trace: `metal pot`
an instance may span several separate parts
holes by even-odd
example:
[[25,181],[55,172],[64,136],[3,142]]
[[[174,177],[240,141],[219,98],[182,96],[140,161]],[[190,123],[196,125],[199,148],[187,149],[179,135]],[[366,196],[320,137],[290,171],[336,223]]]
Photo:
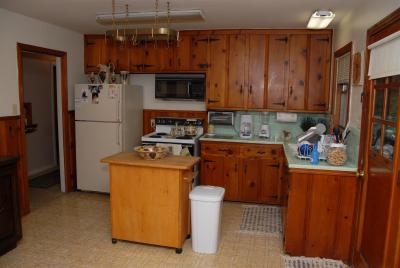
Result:
[[192,136],[198,135],[197,134],[197,130],[196,126],[190,125],[184,127],[185,135]]

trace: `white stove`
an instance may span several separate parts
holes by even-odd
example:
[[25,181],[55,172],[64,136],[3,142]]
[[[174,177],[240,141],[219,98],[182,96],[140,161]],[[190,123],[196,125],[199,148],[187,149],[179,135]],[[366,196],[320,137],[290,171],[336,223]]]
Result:
[[[155,118],[155,131],[146,135],[142,136],[141,140],[143,145],[150,144],[162,144],[181,145],[182,149],[187,148],[192,156],[199,156],[199,139],[203,134],[203,120],[199,119],[166,118],[164,117],[162,118]],[[195,126],[196,130],[196,135],[192,136],[186,135],[184,133],[184,126]],[[180,129],[180,134],[176,135],[171,134],[174,128]]]

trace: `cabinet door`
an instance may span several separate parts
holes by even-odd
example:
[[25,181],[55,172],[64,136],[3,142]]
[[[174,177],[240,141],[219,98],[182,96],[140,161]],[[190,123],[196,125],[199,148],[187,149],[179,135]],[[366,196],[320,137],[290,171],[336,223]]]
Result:
[[85,36],[84,56],[85,72],[86,73],[97,72],[97,65],[102,63],[103,57],[105,42],[104,36]]
[[280,198],[280,179],[281,175],[280,168],[280,163],[275,161],[267,160],[262,160],[262,168],[260,187],[260,202],[271,204],[279,204]]
[[227,102],[227,106],[231,108],[243,108],[245,107],[247,95],[245,94],[246,66],[246,48],[247,48],[245,35],[231,35],[229,38],[229,56],[228,79]]
[[158,70],[160,57],[159,59],[159,51],[162,44],[161,42],[156,42],[158,43],[152,42],[147,42],[145,45],[143,59],[144,59],[143,66],[143,71],[146,72],[154,72]]
[[239,159],[234,157],[225,157],[224,160],[224,168],[223,166],[224,180],[223,186],[225,189],[225,200],[236,201],[239,199]]
[[182,35],[180,36],[180,40],[178,43],[176,49],[175,47],[176,59],[176,70],[181,71],[186,71],[190,70],[190,59],[191,55],[190,52],[191,40],[191,36],[189,35]]
[[227,71],[227,36],[223,35],[217,35],[213,36],[210,36],[209,42],[210,56],[210,65],[208,69],[207,76],[207,108],[215,108],[224,107],[225,93],[226,89]]
[[112,46],[112,51],[111,60],[115,67],[116,72],[125,71],[129,71],[129,45],[125,45],[123,46],[116,43]]
[[289,110],[305,110],[306,78],[308,46],[308,35],[294,35],[290,37],[290,44],[289,83],[288,101],[287,108]]
[[202,165],[201,184],[203,185],[224,186],[224,177],[223,170],[224,156],[210,155],[203,155],[202,158]]
[[190,69],[193,71],[205,71],[208,69],[209,63],[209,55],[208,51],[209,41],[208,43],[209,37],[206,35],[199,35],[197,36],[192,36],[191,43],[191,58]]
[[269,39],[268,50],[268,73],[267,96],[267,108],[275,110],[284,110],[286,106],[286,100],[288,84],[289,55],[289,47],[288,40],[289,40],[287,35],[270,35]]
[[130,68],[129,69],[131,73],[137,73],[142,72],[143,68],[144,56],[144,48],[140,46],[129,47]]
[[331,41],[329,35],[312,35],[310,42],[310,56],[309,79],[308,102],[308,110],[313,111],[325,111],[328,109],[329,95],[330,68],[331,48]]
[[169,71],[173,71],[175,70],[174,57],[174,48],[177,44],[169,44],[165,41],[161,41],[163,42],[159,42],[159,44],[157,47],[157,55],[158,61],[156,65],[156,71],[163,71],[161,72]]
[[253,109],[259,109],[264,108],[265,94],[265,60],[266,40],[265,35],[249,35],[249,53],[248,62],[249,66],[248,75],[248,100],[247,107]]
[[261,161],[256,158],[246,158],[248,159],[243,159],[242,164],[242,170],[241,193],[242,201],[253,202],[258,202],[259,193],[258,195],[260,173],[261,171],[260,165]]

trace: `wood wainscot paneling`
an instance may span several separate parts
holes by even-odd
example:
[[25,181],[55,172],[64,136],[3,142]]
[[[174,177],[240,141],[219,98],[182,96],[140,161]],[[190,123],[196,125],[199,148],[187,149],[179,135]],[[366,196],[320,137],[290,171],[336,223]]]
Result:
[[19,196],[20,210],[22,215],[25,215],[29,213],[29,200],[27,191],[20,191],[20,189],[24,188],[28,189],[28,180],[24,178],[23,173],[21,168],[22,162],[22,155],[21,150],[22,148],[20,142],[21,120],[19,116],[11,116],[9,117],[0,117],[0,156],[18,156],[19,158],[17,165],[18,187],[19,191],[18,191]]
[[207,132],[207,112],[205,111],[196,111],[174,110],[154,110],[146,109],[144,110],[143,111],[143,135],[150,133],[154,131],[154,127],[152,125],[152,120],[157,117],[164,117],[185,118],[195,118],[202,119],[203,121],[204,132]]

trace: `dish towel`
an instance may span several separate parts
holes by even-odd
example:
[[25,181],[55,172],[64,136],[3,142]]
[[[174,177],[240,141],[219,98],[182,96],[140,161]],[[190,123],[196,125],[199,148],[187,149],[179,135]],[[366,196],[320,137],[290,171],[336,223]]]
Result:
[[177,156],[181,155],[182,147],[182,145],[178,144],[162,143],[157,143],[156,146],[163,147],[165,147],[169,149],[170,153],[172,153],[174,155],[179,155]]

